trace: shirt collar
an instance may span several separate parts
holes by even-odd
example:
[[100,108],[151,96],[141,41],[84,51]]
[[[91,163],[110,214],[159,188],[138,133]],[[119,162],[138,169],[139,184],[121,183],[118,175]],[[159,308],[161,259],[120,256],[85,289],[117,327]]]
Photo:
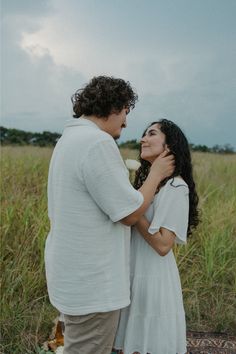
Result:
[[88,119],[81,117],[79,118],[73,118],[66,121],[66,123],[65,128],[73,126],[90,126],[95,128],[100,129],[97,124]]

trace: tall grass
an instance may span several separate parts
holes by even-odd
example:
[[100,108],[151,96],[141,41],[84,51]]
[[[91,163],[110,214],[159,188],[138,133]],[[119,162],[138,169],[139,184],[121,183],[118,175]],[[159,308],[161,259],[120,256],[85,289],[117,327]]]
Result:
[[176,251],[177,258],[181,275],[187,318],[188,327],[195,330],[204,330],[230,332],[236,334],[236,215],[236,185],[235,181],[236,171],[236,155],[226,156],[195,153],[193,157],[198,191],[200,197],[201,223],[190,239],[186,247],[179,247]]
[[48,302],[44,276],[44,262],[43,258],[45,237],[48,231],[48,225],[46,201],[46,185],[48,165],[51,149],[30,148],[2,148],[2,162],[1,207],[2,217],[1,244],[2,248],[1,257],[3,261],[2,277],[1,316],[2,344],[4,353],[31,353],[35,350],[37,343],[43,340],[50,330],[51,322],[55,314]]
[[[1,188],[1,259],[3,263],[1,285],[1,307],[2,353],[20,354],[37,352],[37,345],[45,340],[50,332],[53,320],[57,313],[49,303],[47,295],[44,272],[44,243],[49,227],[47,215],[46,194],[46,189],[48,166],[52,150],[47,148],[19,147],[4,147],[2,151]],[[187,246],[176,247],[175,251],[181,275],[188,329],[195,330],[221,331],[236,334],[236,224],[235,220],[236,210],[236,155],[227,156],[195,153],[193,157],[198,191],[200,196],[201,218],[201,223],[196,231],[189,240]],[[123,158],[134,158],[138,155],[136,151],[122,150]]]

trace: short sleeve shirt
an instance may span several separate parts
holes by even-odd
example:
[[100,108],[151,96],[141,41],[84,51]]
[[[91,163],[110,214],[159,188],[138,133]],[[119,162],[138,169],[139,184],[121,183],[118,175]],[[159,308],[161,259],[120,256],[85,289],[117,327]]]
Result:
[[54,150],[50,164],[48,182],[48,209],[51,226],[46,242],[45,256],[47,283],[49,295],[52,304],[63,314],[80,315],[96,312],[112,311],[127,306],[130,300],[129,287],[129,263],[130,229],[119,221],[139,208],[143,202],[143,195],[134,189],[130,183],[128,172],[113,138],[88,119],[80,118],[69,121],[63,133]]

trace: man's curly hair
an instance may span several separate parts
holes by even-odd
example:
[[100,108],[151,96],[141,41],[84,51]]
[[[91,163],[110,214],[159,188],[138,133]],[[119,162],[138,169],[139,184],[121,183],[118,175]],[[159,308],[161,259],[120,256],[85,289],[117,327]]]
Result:
[[111,77],[103,76],[99,76],[93,78],[84,88],[77,90],[71,98],[73,106],[74,115],[72,116],[77,119],[83,115],[87,116],[94,115],[100,118],[107,118],[110,114],[115,113],[119,113],[124,107],[128,110],[133,109],[138,98],[137,94],[133,90],[129,82],[126,82],[122,79]]

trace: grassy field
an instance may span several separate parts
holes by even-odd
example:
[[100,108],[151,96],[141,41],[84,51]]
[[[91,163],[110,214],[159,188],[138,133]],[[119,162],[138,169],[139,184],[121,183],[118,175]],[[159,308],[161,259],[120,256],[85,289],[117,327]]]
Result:
[[[3,147],[2,151],[1,186],[1,258],[2,262],[1,297],[1,315],[2,345],[0,352],[6,354],[13,354],[38,353],[39,344],[48,338],[52,325],[52,321],[57,314],[48,302],[44,273],[44,243],[49,227],[47,215],[46,194],[46,189],[48,166],[52,150],[48,148],[18,147]],[[236,211],[236,155],[218,155],[194,153],[193,157],[198,191],[200,196],[201,223],[198,229],[192,236],[187,246],[176,247],[175,251],[181,275],[188,329],[193,330],[219,331],[236,334],[236,223],[235,219]],[[136,151],[125,150],[121,152],[125,158],[134,158],[138,155]]]

